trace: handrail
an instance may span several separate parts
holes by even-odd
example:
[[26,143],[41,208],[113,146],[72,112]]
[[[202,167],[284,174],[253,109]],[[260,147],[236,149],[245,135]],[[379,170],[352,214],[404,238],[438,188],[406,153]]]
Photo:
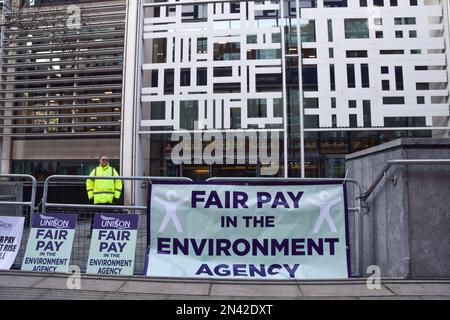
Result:
[[381,180],[385,175],[391,166],[400,165],[441,165],[450,164],[450,159],[408,159],[404,160],[391,160],[387,161],[385,165],[381,171],[377,176],[366,192],[362,193],[357,198],[363,201],[366,201]]
[[35,209],[35,202],[37,185],[37,181],[35,177],[31,175],[21,174],[0,174],[0,178],[20,178],[27,179],[31,180],[32,184],[31,196],[30,201],[26,202],[3,201],[0,201],[0,205],[4,205],[29,206],[31,211],[29,212],[32,213]]
[[146,181],[150,184],[152,180],[184,180],[192,182],[192,179],[184,177],[161,177],[139,176],[91,176],[69,175],[54,175],[47,177],[44,183],[44,187],[42,201],[42,213],[45,213],[47,207],[81,208],[111,209],[131,209],[144,210],[148,207],[144,206],[128,206],[101,205],[79,204],[55,203],[47,203],[48,195],[48,189],[50,180],[62,180],[66,179],[81,180],[121,180],[142,181]]

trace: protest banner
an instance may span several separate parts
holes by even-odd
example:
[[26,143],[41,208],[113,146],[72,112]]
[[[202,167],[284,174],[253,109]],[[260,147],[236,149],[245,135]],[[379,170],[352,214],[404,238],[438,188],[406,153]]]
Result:
[[146,275],[155,276],[218,278],[271,279],[325,279],[348,278],[350,274],[350,260],[348,244],[347,210],[345,184],[334,181],[324,181],[317,183],[247,183],[200,184],[182,183],[176,184],[162,183],[153,183],[149,195],[150,202],[149,209],[149,247],[145,269]]
[[77,214],[53,214],[47,213],[43,214],[37,213],[34,216],[26,249],[25,256],[22,263],[22,270],[32,271],[55,272],[67,272],[68,270],[77,220]]
[[86,273],[110,275],[133,275],[138,222],[139,215],[123,214],[96,214],[95,217],[89,255]]
[[14,262],[18,252],[19,251],[22,238],[24,223],[24,217],[0,216],[0,270],[9,270]]

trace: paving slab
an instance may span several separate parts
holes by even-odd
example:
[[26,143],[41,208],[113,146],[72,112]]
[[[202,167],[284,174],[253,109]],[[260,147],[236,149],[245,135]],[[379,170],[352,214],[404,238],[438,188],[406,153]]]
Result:
[[106,300],[168,300],[170,296],[166,295],[157,295],[147,294],[127,293],[119,293],[115,292],[113,293],[109,293],[101,299]]
[[79,290],[56,290],[48,290],[39,297],[37,298],[40,300],[98,300],[103,298],[107,293],[103,292],[99,292]]
[[300,289],[304,296],[309,296],[320,297],[325,296],[334,297],[338,297],[371,296],[394,296],[394,293],[393,293],[381,285],[381,289],[375,289],[371,290],[367,288],[366,284],[358,284],[336,285],[323,285],[319,284],[315,285],[307,284],[309,285],[299,285]]
[[[81,278],[80,280],[81,290],[101,291],[112,292],[117,291],[126,281],[115,280],[91,279]],[[54,278],[47,278],[40,282],[39,282],[32,286],[36,288],[57,289],[67,289],[67,282],[68,278],[62,277],[56,277]]]
[[42,294],[45,290],[39,289],[26,288],[26,289],[22,288],[4,287],[0,287],[0,300],[34,300],[41,296]]
[[3,287],[16,287],[27,288],[32,286],[44,280],[45,278],[46,277],[42,277],[26,276],[26,277],[19,275],[0,275],[0,286]]
[[423,283],[406,283],[402,284],[383,284],[398,295],[407,296],[412,295],[423,296],[430,295],[450,296],[450,284],[439,284],[435,283],[431,284]]
[[194,295],[200,295],[204,296],[208,295],[209,291],[209,283],[200,283],[178,282],[168,282],[146,281],[128,281],[117,291],[122,292],[140,293],[163,294],[171,294]]
[[235,284],[212,284],[211,296],[230,296],[253,297],[278,297],[282,298],[289,297],[296,297],[301,296],[301,293],[296,285],[269,285]]
[[421,296],[419,297],[423,300],[449,300],[450,302],[450,296],[441,296],[435,295],[437,296],[432,296],[426,295],[428,296]]
[[100,291],[113,292],[117,291],[120,287],[124,285],[126,281],[117,280],[89,279],[83,279],[82,277],[81,282],[81,289],[84,290],[91,290]]
[[362,300],[423,300],[422,297],[418,296],[380,296],[374,296],[370,297],[360,297],[357,299]]

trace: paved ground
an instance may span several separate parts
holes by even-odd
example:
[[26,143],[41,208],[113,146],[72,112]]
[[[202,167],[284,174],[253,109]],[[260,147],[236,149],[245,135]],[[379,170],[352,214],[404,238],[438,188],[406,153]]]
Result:
[[355,279],[341,281],[218,281],[191,279],[173,279],[138,277],[99,277],[82,275],[81,281],[81,289],[69,290],[66,285],[69,276],[62,274],[50,274],[16,271],[2,271],[0,275],[0,299],[23,299],[30,300],[41,299],[48,300],[71,299],[93,299],[97,300],[110,299],[178,299],[186,300],[209,299],[259,299],[270,300],[283,299],[287,300],[298,299],[410,299],[416,300],[429,299],[443,299],[450,300],[450,280],[423,280],[419,281],[390,279],[382,280],[380,289],[368,290],[365,280]]

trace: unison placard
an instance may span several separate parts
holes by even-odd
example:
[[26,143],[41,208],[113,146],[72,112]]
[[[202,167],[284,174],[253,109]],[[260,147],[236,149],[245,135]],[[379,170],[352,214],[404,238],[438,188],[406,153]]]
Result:
[[47,213],[43,214],[38,213],[34,215],[26,250],[21,269],[31,271],[58,272],[67,272],[68,270],[77,220],[77,214],[71,214]]
[[9,270],[13,264],[19,250],[23,232],[24,222],[24,217],[0,216],[0,270]]
[[97,274],[118,275],[133,275],[137,234],[138,220],[138,215],[126,214],[96,214],[94,222],[89,255],[87,266],[87,273]]
[[149,226],[150,242],[146,265],[146,274],[151,276],[266,279],[315,279],[348,278],[350,273],[345,185],[336,181],[323,181],[315,184],[269,183],[259,184],[255,183],[199,184],[182,183],[178,184],[153,183],[150,192]]

